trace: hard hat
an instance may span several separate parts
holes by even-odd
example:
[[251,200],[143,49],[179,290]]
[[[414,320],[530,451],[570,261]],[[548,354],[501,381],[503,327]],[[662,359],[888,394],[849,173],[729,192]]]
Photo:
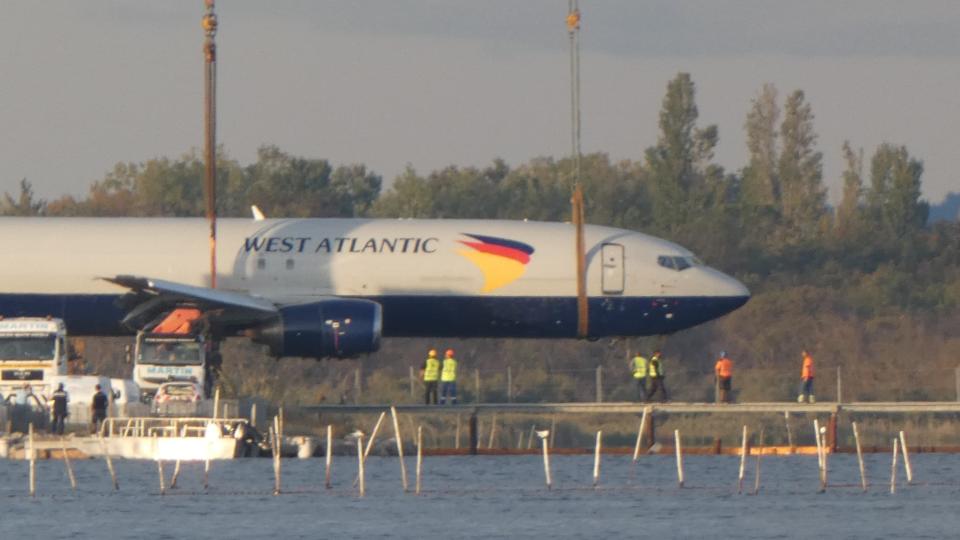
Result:
[[434,357],[437,355],[437,351],[434,349],[430,349],[432,350],[429,350],[428,354],[430,357]]
[[724,357],[726,356],[726,352],[724,351],[720,351],[720,357]]
[[451,357],[454,355],[454,351],[453,349],[449,349],[445,351],[445,356],[450,357]]

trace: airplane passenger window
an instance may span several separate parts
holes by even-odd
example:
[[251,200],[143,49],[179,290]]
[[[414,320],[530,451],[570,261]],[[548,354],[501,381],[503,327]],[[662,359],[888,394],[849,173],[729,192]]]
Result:
[[294,268],[294,260],[292,259],[287,259],[286,262],[286,269],[291,270]]
[[261,258],[257,260],[257,268],[260,270],[264,270],[266,266],[266,260]]

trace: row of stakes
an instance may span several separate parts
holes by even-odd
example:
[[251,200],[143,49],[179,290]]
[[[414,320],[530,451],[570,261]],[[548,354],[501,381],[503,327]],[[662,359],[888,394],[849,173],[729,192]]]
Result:
[[[365,446],[363,431],[357,431],[350,435],[357,440],[358,472],[354,484],[360,497],[365,496],[365,476],[364,465],[387,413],[382,411]],[[275,416],[269,429],[274,475],[274,495],[281,495],[282,464],[280,451],[283,431],[283,412]],[[904,467],[908,484],[912,483],[913,477],[904,431],[899,431],[899,437],[893,438],[890,489],[891,494],[896,493],[896,479],[899,454],[902,450]],[[820,492],[827,490],[828,456],[825,438],[826,429],[815,419],[813,423],[816,438]],[[408,479],[396,408],[390,407],[401,472],[403,491],[408,492]],[[34,429],[31,423],[28,428],[29,454],[29,496],[36,497],[36,453],[34,449]],[[549,449],[549,429],[535,432],[541,441],[546,486],[549,491],[553,487]],[[865,493],[869,487],[857,425],[854,421],[852,427],[855,440],[862,489]],[[332,425],[326,425],[325,488],[331,489],[332,447]],[[743,425],[738,482],[738,493],[742,493],[746,466],[748,429]],[[415,483],[415,493],[419,495],[421,491],[422,465],[422,426],[418,426],[416,442],[417,449]],[[679,430],[674,430],[674,436],[678,486],[684,488],[683,455]],[[596,436],[593,470],[593,487],[599,486],[602,443],[602,431],[597,431]],[[640,457],[642,437],[646,427],[648,411],[644,409],[631,462],[635,466]],[[63,437],[60,438],[63,457],[72,491],[77,492],[77,483]],[[114,490],[119,490],[119,485],[111,457],[107,452],[101,434],[100,441]],[[756,459],[753,492],[755,496],[759,491],[763,433],[761,428],[759,439],[761,443]],[[160,494],[164,495],[167,489],[162,459],[157,461]],[[175,488],[180,472],[180,460],[176,460],[169,488]],[[206,490],[209,486],[210,459],[204,461],[203,486]]]

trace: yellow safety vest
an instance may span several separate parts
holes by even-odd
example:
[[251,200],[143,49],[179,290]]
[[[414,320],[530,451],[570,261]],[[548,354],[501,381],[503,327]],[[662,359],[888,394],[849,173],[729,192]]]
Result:
[[424,381],[429,382],[434,382],[439,379],[440,369],[440,361],[436,358],[431,357],[426,359],[426,364],[424,372]]
[[663,377],[664,373],[662,362],[661,358],[655,357],[651,358],[649,368],[649,377],[654,378]]
[[453,358],[445,358],[443,361],[441,377],[441,381],[446,382],[454,382],[456,379],[457,361]]
[[638,355],[633,358],[633,377],[637,379],[645,378],[647,375],[647,359],[639,355]]

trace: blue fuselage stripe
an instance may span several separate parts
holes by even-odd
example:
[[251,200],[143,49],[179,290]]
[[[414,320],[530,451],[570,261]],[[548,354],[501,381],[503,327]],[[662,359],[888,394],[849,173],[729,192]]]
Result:
[[[577,328],[576,297],[410,296],[369,297],[383,306],[383,336],[388,337],[525,337],[562,338],[575,336]],[[688,297],[654,298],[610,296],[589,298],[590,337],[657,335],[668,334],[694,326],[735,310],[747,301],[749,297]],[[104,336],[131,334],[118,323],[126,314],[116,305],[117,295],[0,294],[0,313],[3,317],[34,316],[49,316],[63,319],[72,335]]]

